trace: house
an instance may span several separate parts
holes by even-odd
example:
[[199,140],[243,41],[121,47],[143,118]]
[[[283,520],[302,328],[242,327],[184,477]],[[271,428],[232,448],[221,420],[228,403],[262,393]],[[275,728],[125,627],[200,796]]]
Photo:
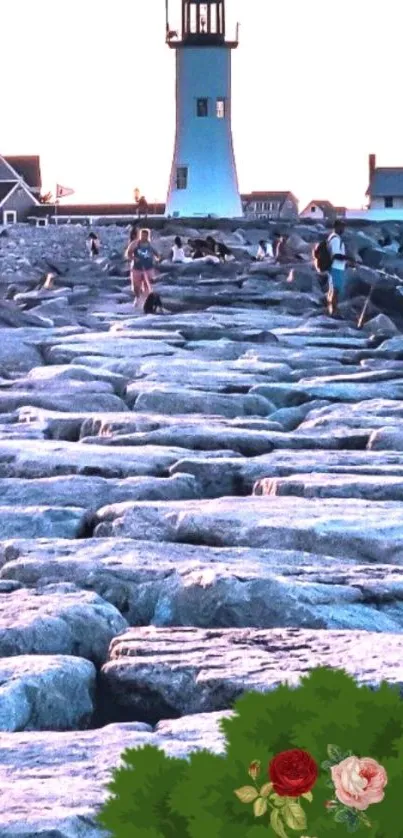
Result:
[[376,154],[371,154],[369,157],[369,185],[366,193],[368,200],[368,208],[372,210],[387,209],[403,209],[403,167],[376,167]]
[[288,220],[294,220],[298,219],[298,202],[292,192],[288,191],[281,192],[265,191],[253,191],[253,192],[241,195],[243,210],[244,214],[247,219]]
[[[42,203],[29,211],[26,218],[28,222],[37,226],[45,226],[50,223],[64,224],[71,223],[92,224],[101,221],[106,223],[121,224],[128,224],[144,218],[144,214],[138,214],[138,205],[134,203],[124,204],[58,204],[56,208],[54,203],[46,204]],[[159,203],[149,203],[147,207],[147,216],[158,216],[163,217],[165,212],[165,204]]]
[[38,156],[0,157],[0,224],[7,225],[26,220],[27,215],[32,208],[40,205],[41,182],[40,161]]
[[300,214],[300,219],[311,219],[317,221],[328,221],[332,222],[337,218],[346,216],[346,207],[336,207],[330,202],[326,200],[312,200]]

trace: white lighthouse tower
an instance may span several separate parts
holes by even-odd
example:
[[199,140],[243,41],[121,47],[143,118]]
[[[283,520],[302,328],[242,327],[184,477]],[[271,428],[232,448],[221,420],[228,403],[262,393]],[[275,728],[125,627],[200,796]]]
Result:
[[234,41],[226,41],[225,24],[225,0],[182,0],[182,31],[180,35],[171,32],[167,21],[167,43],[176,53],[176,139],[165,215],[176,217],[214,216],[234,218],[243,216],[238,184],[231,128],[231,51],[238,46],[238,31]]

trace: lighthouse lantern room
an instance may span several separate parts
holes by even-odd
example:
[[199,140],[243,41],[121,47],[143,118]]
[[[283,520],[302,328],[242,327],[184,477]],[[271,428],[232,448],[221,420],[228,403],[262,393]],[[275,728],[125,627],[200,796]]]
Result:
[[172,217],[242,217],[242,211],[233,146],[231,122],[231,51],[238,46],[238,30],[233,41],[226,40],[225,0],[182,0],[182,30],[180,36],[169,28],[168,1],[167,6],[167,45],[176,51],[176,132],[174,153],[165,214]]

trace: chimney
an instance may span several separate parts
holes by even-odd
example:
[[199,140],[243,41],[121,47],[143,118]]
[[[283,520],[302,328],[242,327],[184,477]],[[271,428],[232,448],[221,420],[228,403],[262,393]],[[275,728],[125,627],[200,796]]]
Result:
[[376,169],[376,155],[374,154],[370,154],[369,157],[369,180],[371,183],[372,177]]

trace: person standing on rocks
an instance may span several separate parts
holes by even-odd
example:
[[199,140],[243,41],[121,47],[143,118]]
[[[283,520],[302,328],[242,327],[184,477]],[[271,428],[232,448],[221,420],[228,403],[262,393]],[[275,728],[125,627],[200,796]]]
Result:
[[130,229],[129,237],[129,241],[126,249],[124,254],[124,258],[130,261],[130,276],[131,288],[134,296],[136,299],[135,283],[134,270],[132,266],[132,258],[131,254],[134,247],[134,243],[138,244],[139,238],[139,231],[137,226],[133,224]]
[[87,249],[89,253],[91,259],[95,258],[99,255],[100,249],[100,242],[99,238],[96,233],[91,232],[87,239]]
[[290,258],[288,246],[288,242],[289,236],[285,234],[280,237],[277,243],[276,247],[275,256],[275,262],[278,264],[286,263],[290,261]]
[[154,267],[158,255],[152,246],[151,242],[149,229],[142,229],[138,238],[131,242],[127,250],[127,255],[131,262],[131,277],[132,289],[135,297],[134,306],[138,305],[142,293],[149,295],[152,293],[152,282],[155,274]]
[[338,303],[345,299],[347,284],[347,275],[346,270],[349,261],[346,256],[346,248],[342,237],[345,229],[343,222],[340,220],[336,220],[332,231],[327,240],[327,244],[331,263],[329,273],[329,285],[328,302],[329,314],[334,316],[339,314],[338,309]]

